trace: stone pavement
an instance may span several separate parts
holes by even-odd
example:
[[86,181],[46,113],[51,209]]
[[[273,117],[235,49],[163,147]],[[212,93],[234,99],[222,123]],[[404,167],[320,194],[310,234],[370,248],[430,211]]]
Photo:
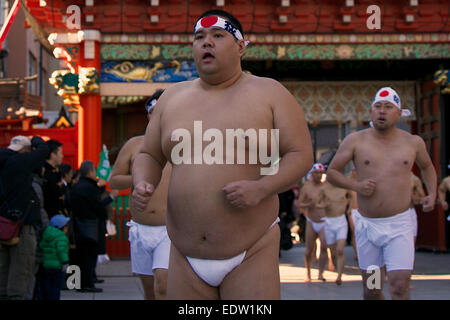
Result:
[[[351,246],[345,246],[346,262],[342,285],[338,286],[334,283],[336,272],[325,271],[324,275],[328,282],[323,283],[316,280],[318,274],[317,263],[313,263],[312,276],[313,280],[310,284],[304,282],[306,273],[303,261],[304,245],[295,245],[291,250],[281,252],[280,262],[281,300],[362,300],[362,288],[361,279]],[[71,290],[61,291],[61,300],[143,300],[143,291],[139,278],[131,274],[130,260],[113,260],[97,267],[97,275],[106,282],[96,285],[105,290],[101,293],[81,293]],[[450,300],[450,253],[416,252],[415,270],[412,277],[411,300]],[[386,285],[384,291],[386,299],[390,299]]]

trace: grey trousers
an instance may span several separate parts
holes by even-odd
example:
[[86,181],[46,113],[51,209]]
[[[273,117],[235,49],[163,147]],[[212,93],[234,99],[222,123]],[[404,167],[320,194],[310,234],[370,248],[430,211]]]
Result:
[[34,271],[35,263],[35,255],[37,243],[34,227],[28,225],[23,227],[18,244],[12,246],[0,245],[0,299],[7,300],[23,300],[25,296],[30,279]]

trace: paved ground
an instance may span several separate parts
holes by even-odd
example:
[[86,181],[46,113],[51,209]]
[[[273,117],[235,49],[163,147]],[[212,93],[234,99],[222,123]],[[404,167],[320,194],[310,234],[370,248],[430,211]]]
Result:
[[[282,251],[280,260],[281,300],[360,300],[362,291],[361,277],[354,257],[352,246],[345,247],[346,263],[342,286],[337,286],[334,282],[337,273],[325,271],[325,277],[328,281],[324,283],[317,281],[317,264],[313,265],[312,274],[313,280],[310,284],[304,282],[306,274],[303,261],[304,246],[298,245],[287,251]],[[114,260],[97,267],[97,275],[106,281],[97,285],[105,290],[101,293],[80,293],[72,290],[62,291],[61,300],[143,300],[143,292],[139,278],[132,275],[129,260]],[[450,300],[450,253],[416,252],[415,270],[412,279],[411,300]],[[391,298],[386,287],[384,291],[387,299]]]

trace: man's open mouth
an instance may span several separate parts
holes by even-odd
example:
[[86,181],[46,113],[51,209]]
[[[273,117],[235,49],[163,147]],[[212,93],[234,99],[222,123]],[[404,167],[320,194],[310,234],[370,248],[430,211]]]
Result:
[[210,60],[215,58],[213,54],[209,52],[207,52],[203,54],[202,59],[203,60]]

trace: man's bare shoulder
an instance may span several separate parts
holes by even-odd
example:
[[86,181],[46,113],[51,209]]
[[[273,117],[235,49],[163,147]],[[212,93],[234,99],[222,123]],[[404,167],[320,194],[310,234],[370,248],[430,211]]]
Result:
[[249,85],[256,87],[259,90],[268,94],[272,94],[275,92],[281,93],[285,93],[288,92],[287,90],[281,83],[274,79],[266,77],[261,77],[253,75],[245,74],[245,82]]
[[423,138],[418,135],[414,134],[412,134],[404,130],[401,130],[404,137],[412,142],[416,144],[419,144],[424,143],[424,142]]
[[192,80],[177,82],[173,84],[172,84],[163,91],[165,92],[161,95],[160,99],[166,100],[171,98],[172,97],[179,95],[179,94],[191,89],[198,83],[199,79],[194,79],[196,80]]
[[449,190],[450,188],[450,176],[447,176],[447,177],[443,179],[441,183],[447,186],[448,186]]
[[123,150],[122,154],[123,153],[125,153],[130,157],[132,157],[139,152],[141,144],[143,143],[144,139],[144,135],[139,135],[141,136],[136,136],[129,139],[123,146],[121,150]]
[[129,147],[131,148],[135,146],[139,146],[143,141],[144,139],[144,135],[139,135],[141,136],[136,136],[131,138],[125,143],[124,147]]
[[359,131],[353,132],[347,135],[342,142],[342,145],[353,145],[361,141],[364,141],[364,139],[368,138],[368,137],[370,133],[370,129],[364,129]]

